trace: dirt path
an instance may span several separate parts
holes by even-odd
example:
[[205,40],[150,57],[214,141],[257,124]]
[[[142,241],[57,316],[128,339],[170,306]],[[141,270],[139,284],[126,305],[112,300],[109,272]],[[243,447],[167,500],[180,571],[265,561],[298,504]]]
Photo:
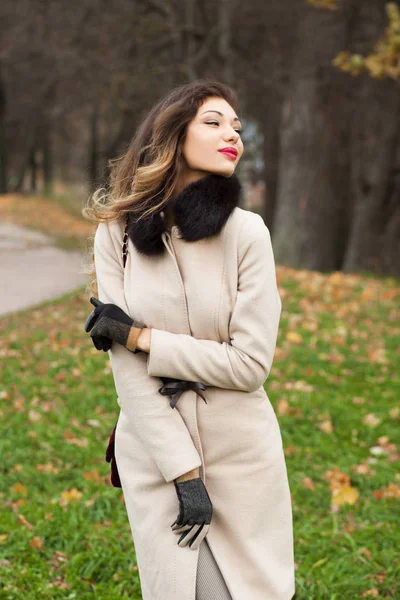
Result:
[[0,316],[5,314],[33,306],[71,291],[86,284],[87,278],[83,271],[84,254],[80,252],[63,250],[54,246],[52,237],[5,221],[0,221],[0,288],[2,292],[0,296]]

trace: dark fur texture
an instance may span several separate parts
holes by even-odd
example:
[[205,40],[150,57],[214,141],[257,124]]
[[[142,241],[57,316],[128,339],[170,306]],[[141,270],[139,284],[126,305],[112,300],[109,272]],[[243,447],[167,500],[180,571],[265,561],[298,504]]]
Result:
[[[188,185],[171,201],[174,205],[175,221],[178,228],[180,237],[186,241],[196,241],[206,237],[217,235],[225,224],[235,207],[239,205],[240,194],[242,187],[236,175],[228,177],[212,173]],[[164,221],[160,211],[137,223],[129,218],[127,232],[138,252],[147,255],[161,254],[166,250],[160,235],[165,231]]]

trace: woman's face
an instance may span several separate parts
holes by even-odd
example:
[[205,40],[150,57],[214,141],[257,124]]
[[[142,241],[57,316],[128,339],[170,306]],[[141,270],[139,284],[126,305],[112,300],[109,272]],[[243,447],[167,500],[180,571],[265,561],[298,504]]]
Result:
[[[229,177],[233,174],[238,163],[243,153],[243,144],[240,133],[242,125],[235,112],[228,102],[218,97],[209,97],[199,108],[196,115],[188,125],[182,148],[186,171],[186,175],[191,179],[204,176],[209,173],[214,173]],[[221,152],[224,148],[231,149],[231,154]]]

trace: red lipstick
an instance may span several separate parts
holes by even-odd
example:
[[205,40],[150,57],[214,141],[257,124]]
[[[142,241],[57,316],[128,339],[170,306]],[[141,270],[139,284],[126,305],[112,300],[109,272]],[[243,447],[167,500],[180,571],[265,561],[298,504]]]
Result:
[[224,154],[230,158],[234,160],[237,158],[238,152],[235,148],[231,147],[226,147],[218,151]]

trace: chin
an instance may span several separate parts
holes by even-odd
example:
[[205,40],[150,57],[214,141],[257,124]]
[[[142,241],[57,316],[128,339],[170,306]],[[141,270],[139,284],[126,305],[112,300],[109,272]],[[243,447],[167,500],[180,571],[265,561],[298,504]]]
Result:
[[235,169],[236,168],[232,167],[228,169],[214,169],[209,172],[211,172],[217,174],[218,174],[227,178],[231,177],[235,171]]

